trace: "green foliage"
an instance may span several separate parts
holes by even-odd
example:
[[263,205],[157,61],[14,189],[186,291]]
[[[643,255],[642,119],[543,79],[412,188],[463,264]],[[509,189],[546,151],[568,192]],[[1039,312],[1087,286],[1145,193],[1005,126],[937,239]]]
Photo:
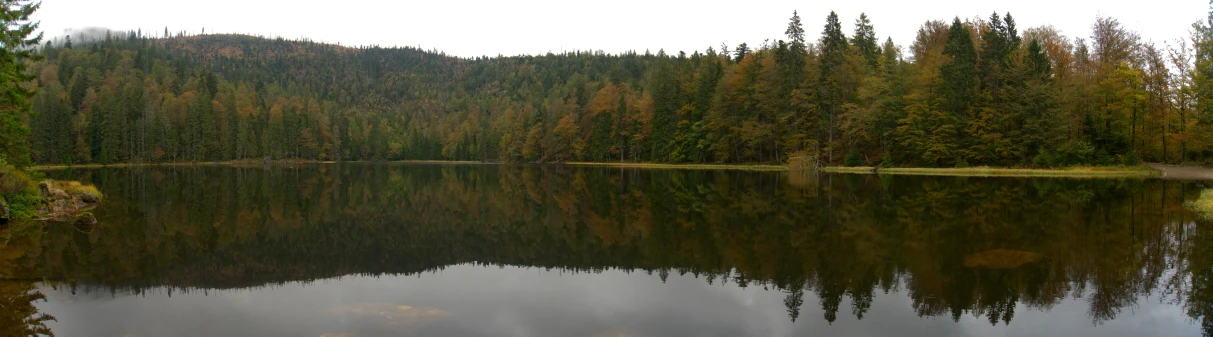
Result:
[[895,167],[894,161],[890,153],[888,152],[884,152],[881,157],[879,167],[882,168],[891,168]]
[[1095,158],[1093,157],[1095,150],[1089,142],[1081,140],[1076,141],[1070,141],[1059,147],[1055,155],[1051,156],[1052,160],[1050,166],[1067,166],[1091,164]]
[[865,164],[862,156],[859,152],[855,150],[851,150],[846,157],[844,162],[846,166],[852,167],[861,166]]
[[37,188],[34,182],[27,173],[12,166],[2,159],[0,159],[0,195],[5,195],[27,193],[37,194]]
[[1032,163],[1034,167],[1041,168],[1046,168],[1055,167],[1057,164],[1057,159],[1047,150],[1043,150],[1033,157]]
[[[36,211],[43,202],[39,195],[35,181],[30,176],[27,172],[20,170],[9,164],[4,160],[0,158],[0,198],[7,202],[12,217],[18,219],[28,219],[36,216]],[[34,173],[40,178],[42,173]]]
[[35,33],[39,23],[30,21],[30,16],[39,8],[41,3],[27,0],[11,0],[0,4],[0,24],[4,25],[4,29],[0,32],[0,46],[4,47],[0,55],[0,159],[5,159],[18,166],[25,166],[31,162],[29,153],[28,140],[29,127],[26,122],[29,106],[28,99],[35,93],[26,84],[35,77],[28,70],[31,61],[38,61],[42,56],[34,53],[42,38],[42,33]]
[[6,201],[10,209],[11,216],[16,219],[30,219],[37,216],[37,210],[42,206],[44,202],[37,194],[25,193],[8,193],[0,197]]
[[1140,157],[1136,151],[1130,151],[1130,152],[1116,155],[1116,164],[1124,166],[1135,166],[1139,165],[1143,162]]
[[[909,46],[877,45],[875,25],[860,13],[852,38],[843,33],[838,14],[830,12],[817,43],[807,42],[800,16],[795,11],[784,32],[787,40],[694,52],[623,53],[571,52],[534,56],[463,58],[412,48],[349,47],[226,34],[153,38],[134,32],[40,49],[46,60],[31,62],[22,74],[38,74],[31,118],[23,113],[0,115],[0,148],[21,150],[28,141],[34,162],[50,164],[139,162],[203,162],[267,157],[327,160],[627,161],[632,162],[778,163],[801,151],[822,159],[825,165],[847,164],[853,150],[866,159],[897,152],[890,165],[944,167],[963,159],[979,166],[1055,166],[1126,163],[1135,151],[1141,159],[1170,158],[1183,151],[1183,160],[1201,161],[1213,156],[1213,113],[1213,68],[1213,29],[1198,24],[1189,61],[1177,56],[1175,69],[1189,69],[1188,76],[1163,76],[1168,65],[1140,60],[1142,43],[1113,19],[1099,18],[1091,47],[1044,26],[1019,32],[1011,15],[991,15],[987,22],[927,21]],[[28,162],[16,152],[10,162]]]
[[967,160],[963,158],[959,158],[956,162],[955,164],[955,168],[966,168],[970,167],[970,165]]

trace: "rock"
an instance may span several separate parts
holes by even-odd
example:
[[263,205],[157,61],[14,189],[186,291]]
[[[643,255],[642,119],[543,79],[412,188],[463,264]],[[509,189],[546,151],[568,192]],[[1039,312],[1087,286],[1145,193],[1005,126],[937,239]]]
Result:
[[91,194],[81,193],[83,194],[78,194],[80,201],[87,203],[96,203],[100,202],[100,197],[96,196],[98,195]]
[[97,224],[97,219],[90,213],[83,213],[76,218],[74,225],[79,226],[89,226]]
[[43,199],[50,201],[52,201],[71,198],[67,192],[62,189],[58,188],[55,183],[51,180],[45,180],[39,183],[39,187],[40,193]]
[[11,217],[9,208],[4,199],[0,198],[0,225],[6,224],[11,221]]
[[66,192],[60,189],[51,189],[50,191],[51,197],[52,195],[53,200],[67,200],[71,199],[71,196]]
[[271,157],[267,156],[266,155],[263,159],[263,164],[269,164],[271,161]]

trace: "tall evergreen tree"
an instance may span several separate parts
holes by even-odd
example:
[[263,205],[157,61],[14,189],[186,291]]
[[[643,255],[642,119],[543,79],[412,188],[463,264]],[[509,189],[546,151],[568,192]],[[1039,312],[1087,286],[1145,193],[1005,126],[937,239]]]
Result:
[[31,164],[28,142],[28,113],[30,109],[29,98],[35,94],[34,90],[26,87],[26,83],[34,79],[34,75],[27,71],[30,61],[41,60],[42,54],[36,54],[36,48],[41,42],[43,36],[41,32],[36,33],[39,23],[30,21],[30,16],[40,7],[41,3],[27,0],[8,0],[0,5],[0,158],[18,166]]
[[876,68],[881,54],[881,50],[875,35],[874,27],[865,13],[861,13],[860,17],[855,21],[855,33],[850,42],[856,46],[863,57],[871,68]]
[[651,76],[649,92],[651,92],[653,103],[652,130],[651,134],[652,140],[652,159],[658,161],[668,161],[673,150],[671,143],[673,142],[679,119],[677,112],[681,105],[679,99],[681,94],[680,89],[678,68],[673,64],[674,60],[665,55],[664,51],[660,51],[657,56]]
[[833,163],[836,122],[839,113],[847,102],[850,90],[846,82],[849,75],[846,70],[847,54],[849,47],[847,39],[842,30],[838,15],[832,11],[827,17],[820,41],[820,77],[818,88],[819,103],[826,119],[825,124],[825,143],[828,150],[825,155],[827,162]]
[[[940,77],[941,93],[943,100],[943,110],[950,114],[957,124],[957,129],[962,130],[975,113],[973,106],[977,97],[978,80],[977,71],[977,57],[972,38],[969,28],[957,18],[955,18],[948,32],[947,42],[944,48],[943,53],[947,59],[940,69]],[[962,131],[955,142],[963,148],[967,145],[966,137]],[[959,160],[964,158],[955,158]]]

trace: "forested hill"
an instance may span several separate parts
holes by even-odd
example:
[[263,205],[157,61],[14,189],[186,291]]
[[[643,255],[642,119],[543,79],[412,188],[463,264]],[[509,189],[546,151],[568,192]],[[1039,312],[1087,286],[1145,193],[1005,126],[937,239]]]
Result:
[[691,52],[607,54],[592,52],[467,59],[414,48],[357,47],[236,35],[152,37],[137,33],[114,33],[96,41],[48,43],[41,51],[47,57],[34,65],[39,91],[34,99],[30,141],[32,161],[43,163],[181,162],[271,157],[325,160],[439,159],[505,161],[785,162],[789,156],[813,156],[834,164],[918,166],[1048,166],[1131,163],[1143,159],[1173,162],[1213,159],[1213,38],[1208,23],[1197,23],[1194,35],[1163,47],[1146,42],[1111,18],[1096,18],[1090,39],[1065,37],[1049,26],[1018,30],[1010,13],[981,20],[927,21],[907,47],[877,39],[874,25],[861,15],[853,33],[843,32],[838,17],[830,13],[821,37],[809,42],[798,15],[790,19],[784,40]]

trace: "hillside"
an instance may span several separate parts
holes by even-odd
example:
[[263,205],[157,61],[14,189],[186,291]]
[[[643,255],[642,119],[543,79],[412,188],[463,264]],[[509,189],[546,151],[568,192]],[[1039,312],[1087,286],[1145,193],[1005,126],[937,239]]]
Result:
[[1209,72],[1195,61],[1213,49],[1207,24],[1193,36],[1196,46],[1166,50],[1142,41],[1112,18],[1097,18],[1091,39],[1069,38],[1046,26],[1018,31],[1010,14],[985,20],[924,23],[915,41],[905,47],[877,40],[874,25],[861,16],[853,36],[846,36],[832,12],[822,38],[807,43],[798,15],[790,21],[786,40],[688,53],[592,53],[464,59],[414,48],[355,47],[237,35],[156,37],[122,33],[86,43],[47,45],[42,51],[46,58],[33,66],[38,76],[30,143],[34,162],[44,163],[181,162],[271,157],[322,160],[380,160],[427,159],[543,162],[616,161],[692,163],[779,163],[791,156],[813,156],[832,164],[918,166],[1046,166],[1132,164],[1139,161],[1192,162],[1211,158],[1213,113],[1206,112]]

